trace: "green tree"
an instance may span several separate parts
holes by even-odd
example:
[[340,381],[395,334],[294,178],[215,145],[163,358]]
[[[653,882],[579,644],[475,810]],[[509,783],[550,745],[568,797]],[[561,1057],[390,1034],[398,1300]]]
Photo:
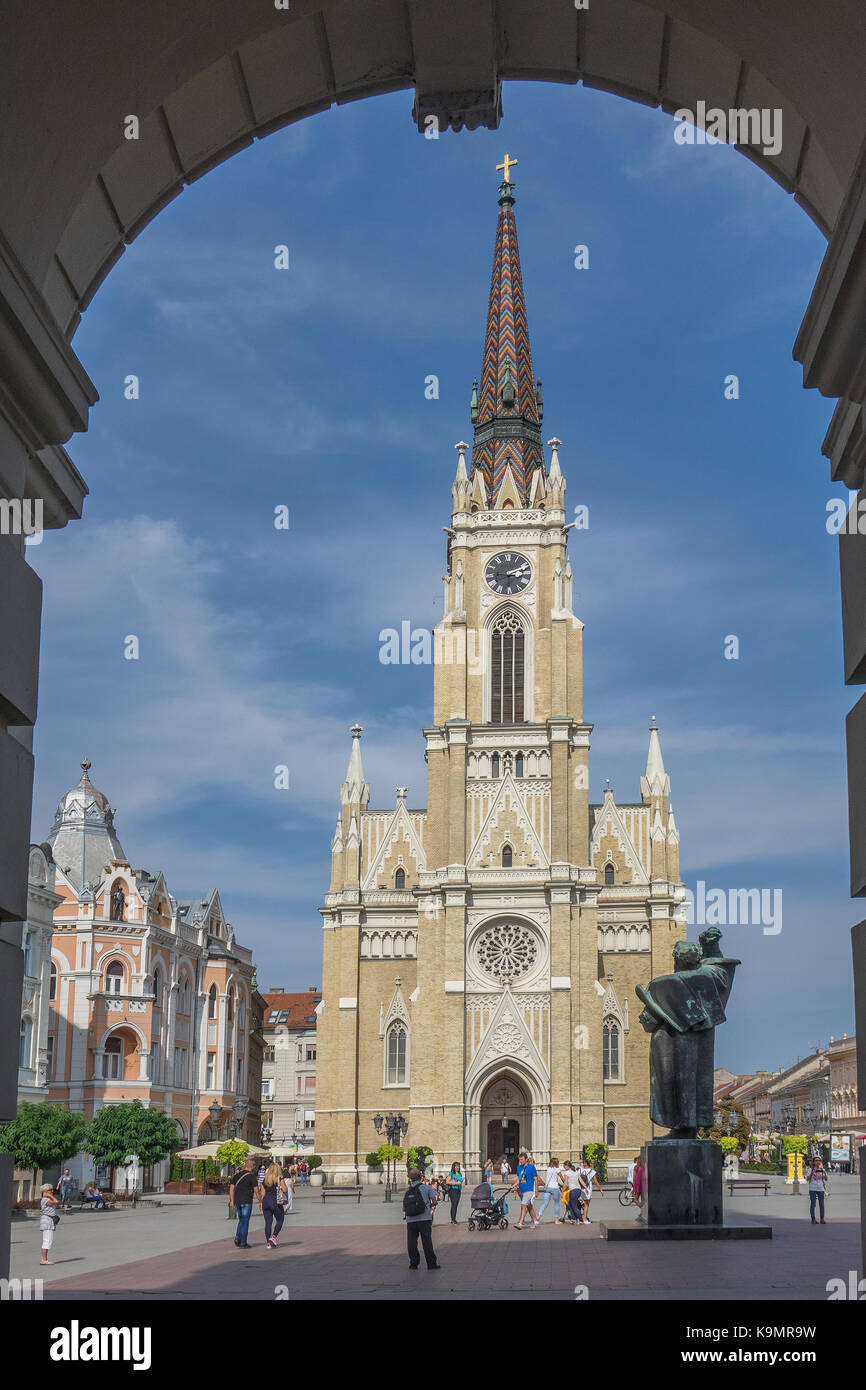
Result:
[[204,1183],[206,1174],[205,1163],[203,1159],[195,1160],[194,1167],[194,1180],[199,1183]]
[[716,1110],[721,1112],[722,1124],[709,1127],[701,1127],[698,1132],[701,1138],[709,1138],[720,1142],[723,1136],[729,1137],[728,1116],[734,1116],[730,1128],[730,1136],[737,1139],[739,1153],[747,1150],[751,1129],[750,1123],[746,1117],[742,1105],[726,1098],[717,1104]]
[[236,1170],[242,1166],[249,1154],[249,1145],[245,1142],[237,1139],[224,1141],[218,1148],[216,1152],[216,1158],[219,1163]]
[[807,1150],[808,1142],[805,1136],[791,1135],[786,1135],[783,1139],[783,1150],[785,1154],[805,1153]]
[[168,1157],[177,1141],[177,1129],[170,1117],[160,1111],[146,1108],[139,1100],[103,1106],[88,1125],[84,1145],[97,1166],[123,1167],[135,1156],[144,1167]]
[[725,1154],[738,1152],[739,1148],[739,1140],[734,1136],[723,1135],[719,1140],[723,1155]]
[[[432,1148],[426,1145],[411,1146],[407,1155],[407,1169],[416,1168],[426,1175],[429,1168],[433,1153]],[[402,1157],[402,1149],[399,1156]]]
[[609,1148],[606,1143],[588,1143],[584,1149],[584,1153],[591,1166],[596,1172],[600,1182],[604,1183],[607,1178],[607,1167]]
[[18,1109],[15,1120],[0,1129],[0,1152],[13,1154],[16,1166],[25,1169],[32,1169],[35,1188],[37,1170],[46,1168],[71,1158],[84,1147],[87,1124],[85,1117],[60,1105],[47,1102],[36,1103],[22,1102]]
[[305,1159],[311,1172],[322,1165],[323,1161],[320,1155],[312,1154]]
[[182,1161],[176,1152],[171,1158],[169,1172],[169,1181],[174,1183],[181,1181],[182,1167]]

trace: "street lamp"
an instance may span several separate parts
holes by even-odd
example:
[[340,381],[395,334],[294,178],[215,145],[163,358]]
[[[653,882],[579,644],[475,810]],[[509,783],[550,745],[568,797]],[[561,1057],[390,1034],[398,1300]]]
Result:
[[212,1131],[217,1140],[219,1137],[219,1129],[222,1111],[222,1107],[214,1100],[208,1109]]
[[232,1108],[234,1118],[233,1129],[233,1137],[236,1138],[241,1131],[245,1115],[248,1107],[246,1102],[239,1098],[235,1102]]
[[[408,1122],[401,1114],[396,1116],[390,1111],[384,1119],[379,1112],[372,1118],[377,1134],[381,1134],[384,1125],[385,1132],[389,1146],[397,1146],[408,1129]],[[392,1189],[391,1174],[391,1161],[390,1154],[386,1161],[386,1176],[384,1201],[388,1202],[392,1201],[392,1192],[396,1187],[396,1160],[394,1160],[394,1180]]]

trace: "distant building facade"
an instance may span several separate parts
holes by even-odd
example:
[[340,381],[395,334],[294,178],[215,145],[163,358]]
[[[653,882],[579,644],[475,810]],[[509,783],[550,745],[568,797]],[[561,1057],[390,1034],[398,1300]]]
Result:
[[[238,944],[215,889],[198,901],[180,902],[170,893],[162,873],[132,868],[117,837],[109,800],[92,785],[86,759],[80,781],[61,798],[46,845],[31,849],[31,958],[35,972],[37,948],[41,953],[41,971],[26,977],[21,1039],[22,1058],[28,1056],[21,1096],[27,1099],[44,1067],[39,1095],[91,1117],[104,1105],[137,1099],[172,1116],[181,1146],[233,1134],[237,1101],[244,1107],[241,1135],[257,1143],[261,1126],[260,1103],[261,1028],[264,1006],[256,990],[252,952]],[[148,1170],[124,1169],[124,1178],[148,1189],[162,1185],[165,1163]],[[70,1163],[77,1181],[115,1181],[115,1175],[96,1171],[83,1153]],[[49,907],[53,912],[48,973],[45,956]],[[215,1124],[210,1112],[214,1103],[220,1110]],[[49,1006],[35,1008],[36,995]]]
[[262,1098],[262,1124],[264,1135],[274,1148],[310,1152],[314,1150],[317,1047],[317,1009],[321,1001],[321,992],[313,989],[300,993],[289,993],[281,988],[265,992],[264,1051],[261,1092]]

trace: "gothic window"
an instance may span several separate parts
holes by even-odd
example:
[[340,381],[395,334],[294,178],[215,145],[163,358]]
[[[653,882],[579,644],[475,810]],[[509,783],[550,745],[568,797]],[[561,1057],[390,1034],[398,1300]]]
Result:
[[502,867],[508,868],[512,867],[513,853],[512,848],[510,844],[505,844],[502,849]]
[[609,1147],[615,1147],[617,1143],[616,1123],[613,1121],[609,1121],[606,1127],[606,1142]]
[[615,881],[615,866],[609,862],[605,865],[604,872],[604,880],[605,886],[613,885]]
[[515,612],[507,610],[500,615],[493,627],[491,635],[491,722],[503,724],[519,723],[524,721],[524,684],[525,634],[523,626]]
[[395,889],[400,890],[405,889],[405,872],[403,868],[397,868],[395,875]]
[[162,975],[159,967],[156,967],[153,974],[153,982],[154,1008],[160,1008],[162,1004]]
[[215,985],[212,985],[208,994],[208,1019],[213,1021],[216,1017],[217,1009],[217,990]]
[[106,992],[110,994],[120,994],[123,984],[123,966],[118,962],[114,962],[108,966],[106,973]]
[[407,1085],[407,1031],[405,1025],[398,1022],[391,1025],[386,1036],[386,1076],[388,1085]]
[[605,1081],[616,1081],[621,1079],[621,1029],[619,1023],[612,1018],[605,1018],[603,1025],[603,1077]]
[[500,758],[498,754],[493,754],[491,762],[491,774],[493,779],[498,779],[500,775]]
[[50,966],[49,981],[49,1001],[53,1002],[56,998],[57,988],[57,968],[55,963],[51,962]]
[[21,1019],[19,1050],[19,1068],[29,1068],[31,1064],[32,1040],[32,1019],[26,1016]]
[[122,1075],[123,1047],[122,1039],[118,1036],[112,1036],[106,1041],[103,1062],[103,1073],[104,1079],[115,1080],[120,1079]]
[[522,753],[517,753],[515,760],[515,776],[518,778],[523,778],[524,774],[524,757]]
[[228,991],[227,1001],[226,1020],[229,1025],[234,1021],[234,988],[232,987]]
[[521,923],[498,923],[481,934],[476,947],[476,958],[481,970],[503,983],[508,983],[529,973],[536,963],[538,956],[538,941],[533,931]]

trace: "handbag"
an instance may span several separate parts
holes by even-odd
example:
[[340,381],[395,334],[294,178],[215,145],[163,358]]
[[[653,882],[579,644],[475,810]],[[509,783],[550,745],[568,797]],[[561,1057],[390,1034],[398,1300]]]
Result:
[[59,1212],[53,1209],[49,1213],[54,1224],[55,1229],[59,1225],[61,1218]]
[[285,1207],[288,1205],[288,1196],[287,1191],[282,1187],[282,1180],[278,1186],[276,1201],[278,1206]]

